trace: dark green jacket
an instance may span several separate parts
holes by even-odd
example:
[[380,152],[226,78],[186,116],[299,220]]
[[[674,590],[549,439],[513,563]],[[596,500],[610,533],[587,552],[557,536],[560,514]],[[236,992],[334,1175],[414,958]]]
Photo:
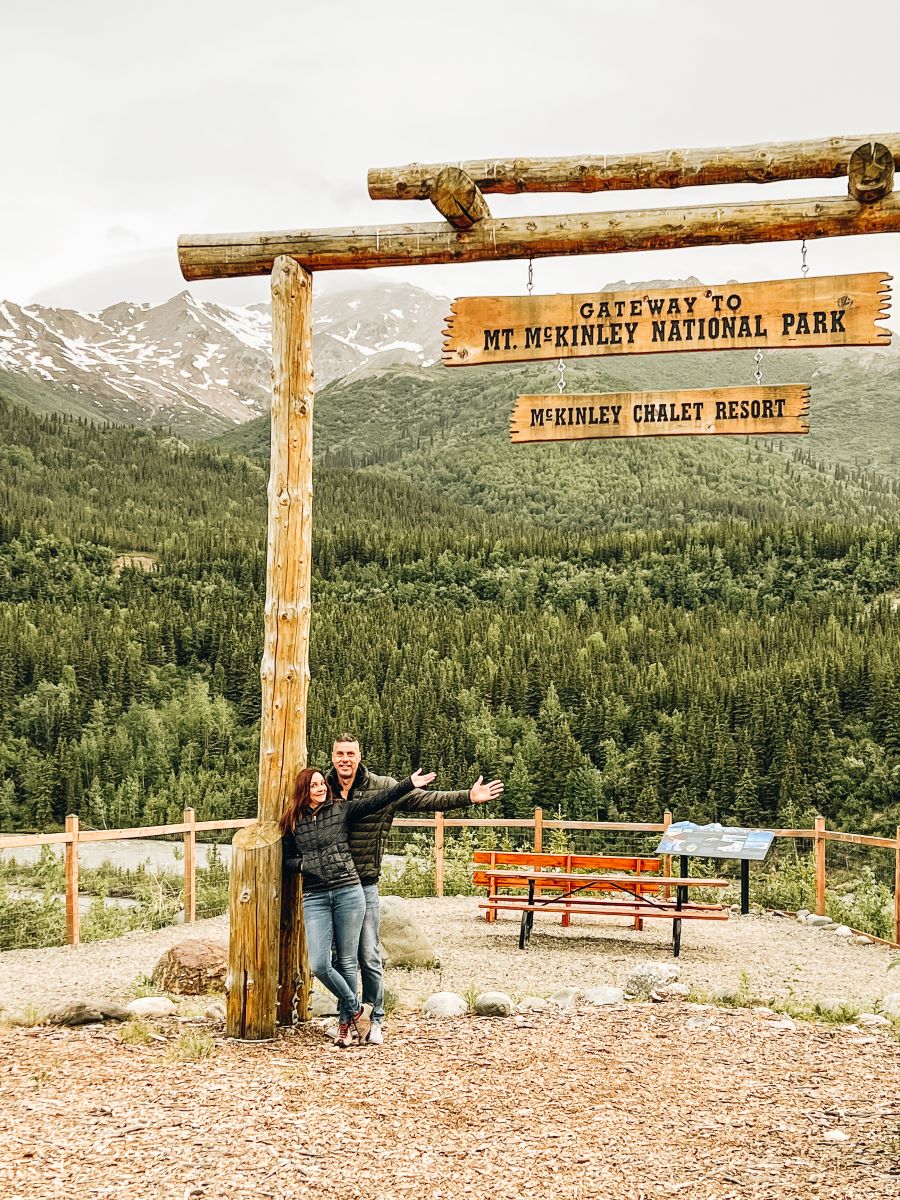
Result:
[[[470,803],[468,789],[453,791],[430,791],[423,789],[415,789],[400,799],[393,801],[377,812],[362,816],[351,825],[349,831],[349,844],[351,856],[363,885],[377,883],[380,876],[385,844],[394,817],[400,812],[411,814],[431,813],[467,807]],[[346,799],[353,799],[394,786],[398,783],[394,777],[374,775],[361,763]],[[332,766],[326,777],[336,798],[341,795],[337,774]]]

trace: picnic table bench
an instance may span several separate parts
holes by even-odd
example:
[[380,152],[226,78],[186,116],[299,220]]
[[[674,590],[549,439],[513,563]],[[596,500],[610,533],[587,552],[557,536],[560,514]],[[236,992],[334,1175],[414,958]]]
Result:
[[487,898],[478,906],[485,909],[488,922],[496,920],[498,912],[521,911],[519,946],[523,950],[530,940],[535,912],[562,913],[562,925],[569,925],[573,914],[632,917],[636,929],[641,929],[646,918],[667,918],[673,920],[673,954],[680,955],[682,921],[686,919],[727,920],[730,910],[723,904],[689,901],[689,888],[719,888],[729,886],[726,880],[660,874],[663,864],[659,857],[633,856],[569,855],[503,851],[475,851],[473,883],[487,888]]

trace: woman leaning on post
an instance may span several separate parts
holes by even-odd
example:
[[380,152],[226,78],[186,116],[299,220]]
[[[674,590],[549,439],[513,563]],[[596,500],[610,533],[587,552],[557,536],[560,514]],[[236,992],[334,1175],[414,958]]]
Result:
[[[370,1026],[369,1015],[357,999],[357,961],[360,936],[366,908],[363,890],[349,850],[348,837],[352,823],[433,782],[435,774],[417,771],[395,786],[336,804],[322,771],[305,767],[298,774],[291,800],[281,822],[284,870],[301,874],[303,885],[303,915],[311,973],[338,999],[340,1023],[337,1044],[346,1048],[355,1038],[364,1043]],[[332,962],[332,945],[336,952]]]

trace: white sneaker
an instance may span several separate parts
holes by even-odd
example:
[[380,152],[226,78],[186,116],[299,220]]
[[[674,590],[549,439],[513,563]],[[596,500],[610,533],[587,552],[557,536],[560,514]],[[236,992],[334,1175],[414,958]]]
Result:
[[367,1040],[368,1044],[372,1044],[379,1045],[383,1044],[383,1036],[382,1023],[377,1020],[373,1021],[369,1030]]
[[339,1034],[339,1023],[331,1023],[323,1025],[323,1032],[325,1037],[333,1041],[337,1041]]

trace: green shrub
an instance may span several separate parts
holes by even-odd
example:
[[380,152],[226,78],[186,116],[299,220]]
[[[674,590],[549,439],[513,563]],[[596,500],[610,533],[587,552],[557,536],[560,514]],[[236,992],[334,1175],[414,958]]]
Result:
[[382,894],[392,894],[405,897],[434,896],[434,849],[430,838],[423,834],[413,834],[410,840],[404,845],[404,864],[400,867],[388,862],[383,867],[381,890]]
[[892,893],[886,885],[878,881],[872,868],[865,865],[858,875],[827,894],[827,913],[833,920],[878,937],[890,939],[892,935]]
[[22,898],[11,898],[4,883],[0,880],[0,951],[21,948],[40,948],[66,944],[65,904],[53,895],[49,888],[40,899]]
[[462,828],[458,833],[445,840],[444,853],[444,896],[465,895],[472,895],[478,890],[472,885],[473,862],[474,851],[479,848],[480,830],[478,840],[473,830]]
[[230,871],[221,854],[219,846],[214,844],[207,853],[205,866],[196,870],[196,907],[198,917],[205,918],[216,916],[228,911]]
[[790,854],[775,867],[765,871],[750,872],[755,901],[765,908],[795,911],[805,908],[812,910],[815,906],[816,893],[815,862],[813,855]]

